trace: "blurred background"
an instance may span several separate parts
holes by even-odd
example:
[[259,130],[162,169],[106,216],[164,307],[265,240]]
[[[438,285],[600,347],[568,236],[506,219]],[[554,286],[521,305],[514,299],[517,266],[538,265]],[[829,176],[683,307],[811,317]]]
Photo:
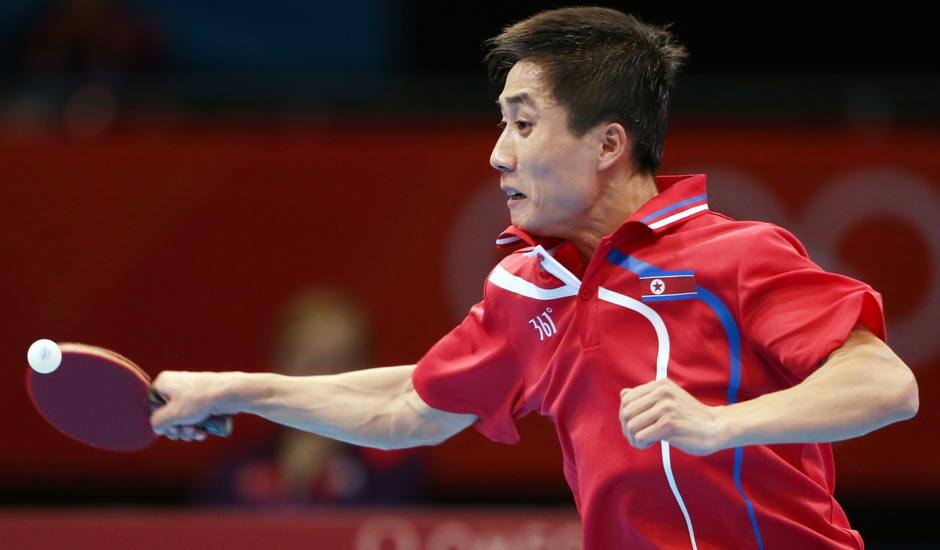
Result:
[[[509,220],[488,157],[497,136],[496,87],[486,81],[481,43],[511,23],[564,2],[445,3],[418,1],[3,0],[0,7],[0,296],[4,313],[0,338],[0,419],[0,532],[6,547],[249,547],[269,545],[337,548],[576,548],[578,523],[550,422],[534,414],[520,421],[521,444],[498,446],[470,429],[441,446],[396,452],[357,449],[282,429],[255,417],[238,417],[234,437],[197,444],[163,441],[141,453],[121,455],[85,447],[60,435],[33,411],[23,386],[26,348],[38,337],[92,343],[125,353],[153,375],[167,369],[274,371],[299,374],[414,362],[480,298],[484,275],[500,257],[492,242]],[[927,547],[940,543],[931,522],[940,502],[940,462],[937,438],[940,362],[940,79],[930,17],[902,4],[825,15],[813,4],[740,9],[673,7],[651,2],[594,2],[628,11],[651,23],[670,24],[691,55],[675,91],[662,173],[707,173],[712,208],[738,218],[774,221],[797,233],[821,266],[867,280],[884,295],[890,343],[919,376],[921,409],[916,419],[835,445],[838,499],[870,548]]]

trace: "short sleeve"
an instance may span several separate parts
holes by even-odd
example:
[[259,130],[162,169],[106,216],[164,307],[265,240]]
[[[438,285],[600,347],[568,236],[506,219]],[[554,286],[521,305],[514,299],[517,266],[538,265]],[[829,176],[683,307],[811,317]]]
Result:
[[523,377],[513,350],[499,321],[488,308],[485,300],[473,306],[462,323],[437,342],[419,361],[412,377],[412,382],[418,394],[428,405],[444,411],[476,415],[479,419],[473,426],[488,438],[496,442],[512,444],[520,440],[512,419],[523,415]]
[[881,295],[866,284],[849,277],[825,271],[810,260],[803,246],[792,234],[776,226],[765,226],[754,236],[745,250],[738,269],[739,315],[742,325],[742,335],[766,359],[778,365],[798,383],[807,377],[827,359],[830,354],[841,346],[857,323],[861,322],[883,341],[886,337]]

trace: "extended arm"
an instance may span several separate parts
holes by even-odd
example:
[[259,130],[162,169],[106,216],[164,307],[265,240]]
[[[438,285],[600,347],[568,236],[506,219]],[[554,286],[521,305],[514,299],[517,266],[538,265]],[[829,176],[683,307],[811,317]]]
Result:
[[155,389],[168,399],[168,404],[155,412],[151,420],[156,432],[174,438],[201,439],[202,435],[187,427],[210,415],[244,413],[256,414],[277,423],[354,444],[382,449],[391,449],[438,444],[471,425],[477,418],[471,414],[456,414],[432,408],[423,402],[412,386],[411,377],[416,365],[407,365],[363,370],[325,376],[294,377],[264,373],[216,373],[164,372],[154,382]]

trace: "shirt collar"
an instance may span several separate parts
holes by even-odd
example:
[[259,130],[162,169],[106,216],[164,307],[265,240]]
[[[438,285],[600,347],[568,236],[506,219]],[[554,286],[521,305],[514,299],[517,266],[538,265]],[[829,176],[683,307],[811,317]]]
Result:
[[[622,233],[629,226],[641,224],[656,234],[662,233],[672,229],[682,221],[708,210],[705,173],[691,175],[665,175],[656,177],[656,183],[659,193],[630,215],[614,234]],[[546,249],[554,248],[564,241],[559,238],[544,238],[530,235],[512,224],[498,236],[496,246],[503,248],[514,248],[522,244],[533,246],[541,244]]]

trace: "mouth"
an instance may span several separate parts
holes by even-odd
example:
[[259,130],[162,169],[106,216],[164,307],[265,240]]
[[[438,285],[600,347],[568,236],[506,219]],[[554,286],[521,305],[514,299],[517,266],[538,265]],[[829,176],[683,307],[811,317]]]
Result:
[[510,201],[526,199],[526,195],[522,193],[511,187],[503,188],[503,190],[508,196]]

